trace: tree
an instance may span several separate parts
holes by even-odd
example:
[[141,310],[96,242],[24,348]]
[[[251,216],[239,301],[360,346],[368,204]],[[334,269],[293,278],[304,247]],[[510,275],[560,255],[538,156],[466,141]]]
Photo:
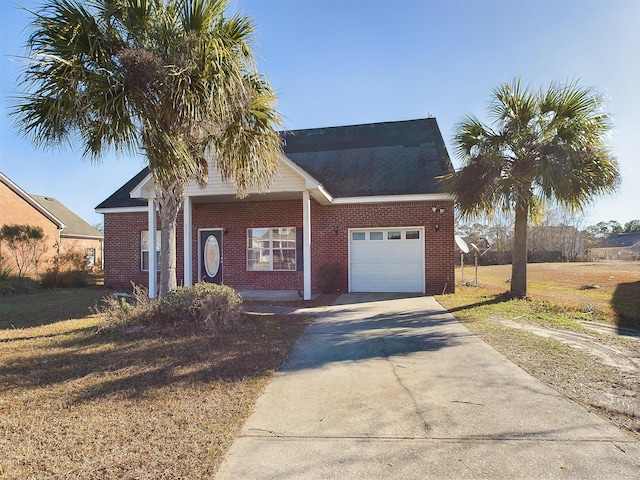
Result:
[[48,238],[41,227],[34,227],[26,225],[11,224],[13,225],[3,225],[0,231],[0,239],[6,246],[16,265],[18,277],[26,276],[32,268],[36,276],[38,272],[37,268],[41,259],[48,249],[47,242]]
[[277,128],[282,123],[275,109],[275,93],[265,78],[256,71],[251,42],[254,28],[250,19],[237,15],[225,17],[228,0],[47,0],[31,24],[33,31],[27,43],[30,55],[23,76],[23,90],[13,110],[19,130],[40,146],[51,147],[66,141],[84,145],[84,154],[98,162],[107,151],[141,151],[146,158],[154,182],[161,227],[160,296],[176,287],[176,218],[183,203],[186,184],[194,179],[202,186],[207,182],[209,159],[225,180],[235,185],[239,197],[246,196],[250,189],[267,189],[275,171],[277,158],[283,150]]
[[514,240],[511,285],[511,295],[519,297],[527,296],[527,227],[530,216],[535,216],[546,202],[554,202],[572,210],[582,210],[595,195],[610,193],[616,190],[620,176],[617,162],[612,156],[606,142],[606,136],[610,128],[608,116],[601,110],[603,97],[593,89],[580,87],[576,82],[566,84],[552,83],[547,90],[534,91],[521,85],[520,78],[495,88],[489,110],[493,125],[487,125],[473,116],[466,116],[457,127],[453,142],[457,154],[464,162],[462,168],[443,179],[445,188],[452,193],[462,214],[472,216],[484,212],[490,215],[498,210],[514,212]]
[[623,232],[626,233],[640,232],[640,220],[635,219],[637,220],[632,220],[626,223],[625,224]]

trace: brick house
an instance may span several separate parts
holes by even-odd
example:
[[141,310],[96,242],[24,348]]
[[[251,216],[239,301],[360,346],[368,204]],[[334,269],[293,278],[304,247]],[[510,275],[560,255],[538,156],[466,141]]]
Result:
[[[98,230],[83,220],[54,198],[26,193],[25,191],[0,172],[0,226],[15,224],[28,225],[42,228],[48,240],[48,250],[43,256],[40,263],[51,267],[56,256],[72,252],[77,252],[85,258],[86,265],[90,267],[102,265],[102,256],[103,234]],[[2,253],[2,246],[0,246],[0,253]]]
[[[452,198],[438,189],[437,178],[453,169],[435,118],[417,120],[289,131],[282,134],[285,144],[277,175],[268,192],[254,192],[244,199],[236,199],[234,186],[224,183],[212,167],[206,187],[189,185],[177,228],[178,284],[189,285],[201,281],[223,283],[239,290],[296,290],[307,299],[319,289],[321,266],[336,263],[342,274],[341,291],[413,292],[431,294],[454,291],[454,215]],[[159,251],[159,234],[152,180],[148,170],[144,169],[98,206],[96,211],[105,215],[105,286],[126,287],[132,282],[149,286],[153,293],[157,288],[157,275],[150,275],[157,267],[157,257],[149,252]]]

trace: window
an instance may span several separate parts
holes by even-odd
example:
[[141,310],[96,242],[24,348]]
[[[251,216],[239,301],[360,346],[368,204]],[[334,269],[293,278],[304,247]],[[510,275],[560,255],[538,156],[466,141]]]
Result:
[[352,232],[352,240],[365,240],[365,232]]
[[383,240],[383,232],[379,231],[375,231],[377,232],[370,232],[370,240]]
[[95,265],[95,252],[96,254],[95,248],[87,248],[86,251],[85,259],[85,263],[87,267],[94,267]]
[[400,240],[401,238],[401,232],[399,231],[391,231],[387,232],[387,239],[390,240]]
[[[141,231],[141,271],[149,271],[149,244],[148,231],[144,230],[146,231]],[[160,254],[160,231],[157,229],[155,238],[156,244],[156,267],[159,272]]]
[[279,228],[257,228],[247,229],[247,269],[251,271],[296,271],[296,227],[281,227]]
[[407,240],[411,240],[420,239],[420,231],[407,230],[405,234],[405,239]]

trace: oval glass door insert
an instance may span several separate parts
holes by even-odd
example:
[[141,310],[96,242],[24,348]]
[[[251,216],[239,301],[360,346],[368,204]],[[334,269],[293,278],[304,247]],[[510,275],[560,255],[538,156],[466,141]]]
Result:
[[220,251],[219,244],[215,236],[211,235],[207,238],[205,243],[204,250],[204,259],[205,269],[207,274],[210,278],[214,278],[217,274],[219,270],[220,264]]

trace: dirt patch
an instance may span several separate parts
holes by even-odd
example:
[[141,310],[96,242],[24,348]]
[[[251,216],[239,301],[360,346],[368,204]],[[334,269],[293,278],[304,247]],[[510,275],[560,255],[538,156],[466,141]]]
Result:
[[[640,332],[626,329],[621,332],[609,325],[581,322],[586,331],[564,330],[529,324],[503,318],[494,320],[506,327],[526,331],[539,337],[553,339],[574,350],[587,359],[581,370],[584,378],[573,376],[568,371],[563,373],[557,369],[553,376],[538,371],[538,375],[546,378],[550,384],[569,397],[607,417],[614,423],[633,432],[636,436],[640,437]],[[531,363],[536,361],[535,354],[521,364],[526,369],[533,368]],[[590,373],[595,371],[597,380],[590,378]],[[588,365],[589,359],[593,359],[592,365]],[[601,364],[605,368],[597,368],[597,364]]]

